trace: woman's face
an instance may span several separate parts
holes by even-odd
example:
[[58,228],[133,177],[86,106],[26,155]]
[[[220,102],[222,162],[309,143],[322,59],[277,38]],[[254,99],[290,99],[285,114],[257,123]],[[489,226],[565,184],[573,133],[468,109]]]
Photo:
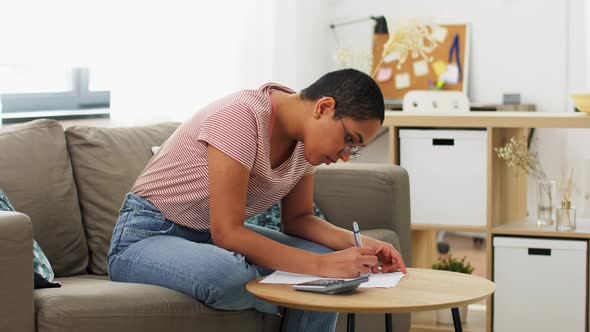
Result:
[[311,123],[306,129],[305,140],[305,156],[308,162],[313,165],[328,164],[334,163],[340,159],[347,162],[353,154],[354,155],[358,147],[366,145],[374,139],[381,126],[379,119],[361,120],[355,120],[349,117],[338,118],[334,118],[334,108],[330,106],[330,102],[325,105],[321,105],[322,99],[317,104]]

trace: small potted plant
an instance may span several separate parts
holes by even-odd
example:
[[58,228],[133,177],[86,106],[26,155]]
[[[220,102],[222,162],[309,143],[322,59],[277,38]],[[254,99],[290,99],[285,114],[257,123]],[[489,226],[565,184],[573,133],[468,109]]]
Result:
[[[432,265],[432,269],[449,271],[461,273],[470,274],[474,271],[474,267],[471,266],[470,263],[466,262],[466,257],[464,257],[460,260],[449,254],[448,258],[439,257],[438,262]],[[437,321],[441,323],[448,324],[453,324],[451,310],[445,309],[443,310],[437,310]],[[467,322],[467,306],[462,306],[458,308],[462,324]]]

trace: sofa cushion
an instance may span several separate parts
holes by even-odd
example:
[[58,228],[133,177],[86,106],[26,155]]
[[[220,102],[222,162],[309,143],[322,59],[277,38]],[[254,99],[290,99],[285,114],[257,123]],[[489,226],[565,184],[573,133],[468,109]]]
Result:
[[126,128],[102,128],[82,126],[67,127],[66,134],[67,143],[78,191],[78,196],[90,254],[89,272],[96,274],[107,274],[106,257],[113,229],[117,219],[118,213],[126,194],[131,188],[136,179],[152,156],[151,147],[155,145],[161,145],[172,133],[178,125],[177,123],[166,123],[150,126]]
[[10,198],[16,210],[29,216],[33,225],[34,237],[42,248],[50,261],[56,276],[67,276],[86,273],[88,258],[88,251],[82,225],[76,190],[69,157],[68,157],[63,129],[56,120],[36,120],[28,123],[7,126],[0,129],[0,185]]
[[78,331],[92,332],[97,331],[123,331],[130,332],[169,331],[186,332],[209,331],[279,331],[280,316],[263,314],[254,310],[234,311],[224,311],[212,309],[182,293],[153,285],[113,282],[106,277],[88,275],[57,279],[63,286],[59,289],[49,289],[37,290],[34,294],[37,332]]

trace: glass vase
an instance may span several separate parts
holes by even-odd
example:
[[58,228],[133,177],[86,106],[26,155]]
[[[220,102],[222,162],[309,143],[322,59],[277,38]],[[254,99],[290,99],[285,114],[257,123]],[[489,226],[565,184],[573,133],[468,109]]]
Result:
[[554,210],[555,208],[554,201],[556,197],[556,185],[555,181],[551,180],[537,180],[537,226],[550,226],[554,225]]
[[569,201],[562,201],[561,206],[556,208],[556,222],[558,231],[574,231],[576,228],[576,211],[575,207],[571,205]]

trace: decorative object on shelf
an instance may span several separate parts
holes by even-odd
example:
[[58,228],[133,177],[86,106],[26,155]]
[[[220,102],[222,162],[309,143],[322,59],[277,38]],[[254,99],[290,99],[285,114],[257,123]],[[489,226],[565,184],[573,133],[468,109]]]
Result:
[[587,94],[571,94],[571,97],[577,110],[578,110],[582,112],[590,113],[590,93],[585,93]]
[[537,226],[553,226],[555,218],[554,217],[555,208],[556,188],[556,184],[554,180],[537,179]]
[[511,137],[508,143],[501,147],[494,148],[500,158],[506,161],[508,167],[533,176],[537,182],[537,226],[546,226],[553,225],[554,219],[553,215],[555,194],[555,181],[549,179],[539,161],[536,153],[532,153],[528,151],[528,141],[526,137]]
[[574,231],[576,228],[576,208],[571,203],[572,194],[574,189],[573,174],[573,167],[568,176],[566,171],[562,168],[562,173],[559,182],[559,191],[561,194],[561,202],[560,206],[556,208],[556,222],[558,231]]
[[[455,258],[450,254],[447,258],[439,257],[438,262],[432,265],[432,269],[438,270],[442,270],[468,274],[472,274],[474,270],[470,263],[466,262],[466,257],[464,257],[460,260]],[[450,310],[437,310],[436,314],[438,323],[449,324],[453,324],[453,319]],[[467,306],[462,306],[458,308],[460,317],[463,324],[465,324],[467,320]]]
[[466,257],[464,257],[460,260],[456,258],[451,255],[450,254],[447,258],[439,257],[438,262],[432,265],[432,269],[438,270],[442,270],[468,274],[472,274],[475,268],[468,262],[466,262]]
[[418,90],[409,90],[403,98],[403,111],[408,112],[416,111],[429,112],[470,112],[470,101],[464,93],[459,91],[440,91]]

